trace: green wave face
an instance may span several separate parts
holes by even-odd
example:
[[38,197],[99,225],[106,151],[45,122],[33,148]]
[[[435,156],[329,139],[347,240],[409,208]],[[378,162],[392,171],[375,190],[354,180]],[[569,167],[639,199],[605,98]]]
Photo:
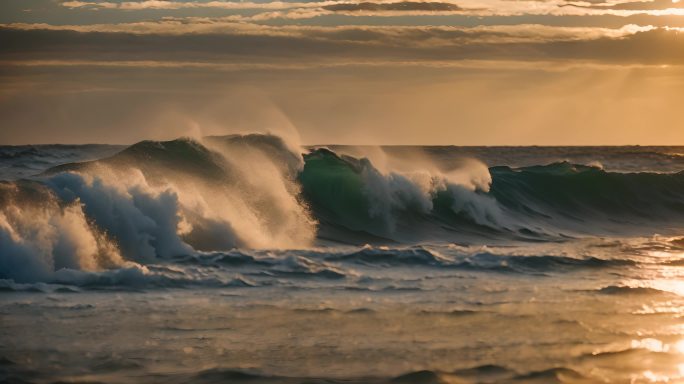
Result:
[[519,213],[541,216],[562,216],[579,220],[586,220],[598,218],[608,218],[618,221],[622,219],[645,219],[659,221],[667,221],[672,218],[681,218],[684,213],[684,174],[632,173],[613,173],[590,167],[565,163],[558,163],[545,166],[535,166],[515,170],[507,167],[497,167],[490,169],[493,180],[491,193],[499,203]]
[[318,150],[305,157],[305,165],[299,176],[299,180],[302,186],[304,196],[306,200],[322,220],[341,225],[353,230],[366,230],[380,224],[377,219],[370,216],[371,208],[370,203],[364,190],[364,183],[361,175],[362,169],[360,163],[349,158],[344,159],[327,150]]
[[[305,156],[306,163],[299,177],[305,198],[321,221],[402,241],[406,235],[424,232],[445,236],[443,240],[452,241],[471,235],[512,238],[543,238],[550,234],[613,233],[638,231],[644,223],[654,227],[676,225],[684,220],[684,173],[670,174],[646,173],[611,173],[597,168],[564,162],[523,168],[491,167],[492,184],[488,192],[468,191],[456,185],[449,185],[446,190],[437,190],[431,196],[431,210],[426,215],[410,204],[392,207],[391,217],[399,231],[387,231],[388,225],[372,213],[374,209],[365,172],[377,172],[367,160],[340,156],[330,151],[319,149]],[[503,218],[496,219],[491,212],[492,206]],[[487,203],[491,207],[478,207],[479,203]],[[479,211],[485,219],[476,217]]]

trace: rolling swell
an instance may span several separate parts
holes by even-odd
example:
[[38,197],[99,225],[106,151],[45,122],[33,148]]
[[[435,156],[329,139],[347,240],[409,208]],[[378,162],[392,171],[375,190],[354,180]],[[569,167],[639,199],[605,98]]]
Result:
[[608,221],[647,220],[656,222],[674,219],[681,220],[684,210],[684,172],[672,174],[648,173],[621,173],[607,172],[602,169],[563,162],[542,166],[535,166],[517,169],[505,167],[495,167],[491,169],[493,182],[490,193],[504,206],[517,212],[533,217],[563,219],[574,221],[585,221],[600,219]]
[[655,232],[684,220],[684,172],[672,174],[652,173],[614,173],[594,167],[572,164],[565,162],[514,169],[502,166],[490,168],[491,184],[488,189],[468,189],[431,173],[428,190],[401,173],[380,174],[366,158],[359,159],[337,154],[326,149],[318,149],[305,156],[306,163],[299,177],[305,196],[321,223],[335,227],[342,227],[400,241],[432,240],[467,241],[474,238],[535,239],[551,240],[590,234],[639,234],[645,222]]

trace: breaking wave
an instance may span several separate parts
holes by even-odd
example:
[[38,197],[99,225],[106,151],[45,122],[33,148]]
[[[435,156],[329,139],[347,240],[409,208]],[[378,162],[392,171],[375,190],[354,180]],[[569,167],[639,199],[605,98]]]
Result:
[[657,231],[680,223],[684,216],[684,172],[673,174],[649,173],[611,173],[595,167],[571,164],[566,162],[521,168],[495,167],[488,169],[480,163],[472,161],[457,169],[458,173],[429,170],[422,167],[408,171],[381,172],[366,158],[360,159],[319,149],[305,156],[306,162],[300,177],[303,192],[323,227],[322,234],[332,233],[332,237],[341,230],[351,230],[401,242],[438,241],[471,241],[483,238],[497,238],[532,240],[548,240],[599,234],[643,234],[644,227]]
[[[346,254],[331,252],[325,261],[396,265],[409,264],[484,269],[540,270],[603,267],[616,261],[538,256],[534,258],[502,258],[452,261],[417,246],[386,251],[376,246],[455,242],[473,244],[503,241],[558,241],[588,235],[642,235],[668,231],[684,220],[684,173],[617,173],[565,162],[520,168],[490,167],[469,158],[447,167],[413,153],[393,157],[379,150],[333,151],[322,147],[303,152],[277,136],[253,134],[160,142],[143,141],[99,160],[58,165],[34,178],[0,182],[0,278],[23,282],[70,280],[96,284],[134,276],[148,266],[161,261],[239,249],[307,249],[324,244],[376,245]],[[327,278],[344,278],[346,273],[328,266],[303,265],[296,257],[288,268],[270,270],[271,274],[292,276],[302,274]],[[97,273],[117,269],[121,275],[78,275],[64,270]],[[244,255],[238,261],[222,255],[226,263],[264,262]]]
[[315,238],[316,222],[300,199],[300,189],[295,177],[304,164],[301,155],[290,150],[283,140],[274,136],[249,135],[222,139],[207,139],[204,144],[186,138],[167,142],[141,142],[125,149],[112,157],[92,162],[66,164],[53,168],[37,179],[0,183],[0,277],[24,281],[44,280],[49,274],[64,268],[93,271],[126,266],[130,263],[146,264],[157,260],[195,252],[243,248],[300,248],[310,246]]

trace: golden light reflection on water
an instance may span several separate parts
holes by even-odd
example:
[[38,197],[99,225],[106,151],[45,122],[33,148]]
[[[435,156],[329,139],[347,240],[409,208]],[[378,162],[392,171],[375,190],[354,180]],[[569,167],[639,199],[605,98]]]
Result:
[[642,382],[644,378],[648,382],[660,383],[681,382],[684,380],[684,339],[673,343],[666,343],[658,339],[652,338],[637,340],[632,340],[631,345],[631,349],[640,349],[661,354],[668,354],[683,355],[674,357],[682,361],[674,366],[671,372],[665,373],[661,372],[657,372],[651,369],[645,370],[638,376],[633,376],[631,382]]
[[648,283],[648,287],[660,290],[666,292],[673,293],[680,296],[684,296],[684,281],[680,280],[657,279],[659,280],[653,280]]
[[[684,252],[675,252],[669,250],[648,250],[641,255],[652,258],[653,268],[646,268],[642,270],[640,279],[631,279],[624,282],[623,285],[632,288],[650,288],[684,297],[684,269],[680,264],[684,259]],[[669,263],[670,265],[662,266]]]
[[[634,278],[622,280],[619,285],[631,290],[628,301],[636,300],[641,302],[641,308],[631,313],[638,315],[656,315],[656,317],[644,316],[640,322],[643,326],[635,333],[645,338],[631,340],[625,349],[616,345],[612,352],[628,351],[635,354],[622,356],[622,362],[637,369],[629,382],[636,383],[642,382],[663,383],[684,383],[684,321],[684,268],[681,263],[684,259],[684,253],[667,250],[651,250],[639,252],[640,256],[647,256],[651,261],[643,263]],[[606,350],[594,354],[599,356]],[[638,367],[642,367],[640,372]]]
[[670,344],[664,342],[658,339],[652,338],[647,338],[639,340],[632,340],[631,345],[631,349],[645,349],[654,352],[668,353],[668,352],[684,354],[684,340],[680,340],[674,343]]

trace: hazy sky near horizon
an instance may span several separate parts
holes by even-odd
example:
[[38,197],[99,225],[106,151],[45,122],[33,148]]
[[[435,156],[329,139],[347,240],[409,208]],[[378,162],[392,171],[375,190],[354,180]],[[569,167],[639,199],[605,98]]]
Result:
[[227,134],[241,132],[298,132],[304,144],[600,145],[651,144],[684,145],[684,33],[684,2],[669,0],[446,0],[424,1],[376,0],[260,0],[246,1],[204,0],[73,1],[53,0],[1,0],[0,5],[0,144],[51,143],[130,143],[144,139],[168,139],[183,136]]

